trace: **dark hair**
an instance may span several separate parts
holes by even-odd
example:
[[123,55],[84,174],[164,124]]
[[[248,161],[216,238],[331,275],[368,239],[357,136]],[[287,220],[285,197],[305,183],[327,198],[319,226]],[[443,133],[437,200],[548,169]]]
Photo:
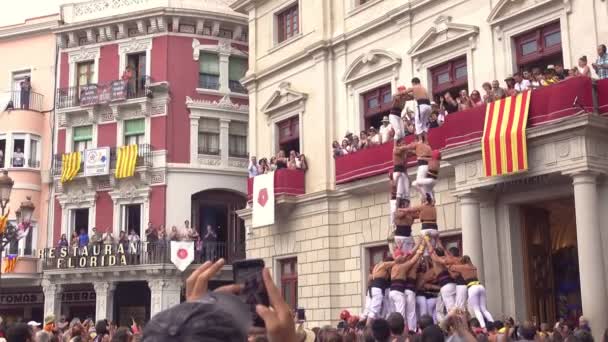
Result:
[[96,322],[95,327],[95,331],[97,335],[108,334],[109,332],[107,328],[108,325],[106,320],[100,320]]
[[31,328],[27,324],[23,323],[17,323],[8,329],[6,336],[8,341],[13,342],[20,342],[33,341],[33,336]]
[[464,255],[462,258],[462,263],[465,264],[472,264],[472,262],[469,256],[468,255]]
[[519,72],[517,72],[513,74],[513,77],[520,76],[521,76],[521,73]]
[[536,328],[531,322],[527,321],[522,324],[523,325],[519,328],[519,332],[521,336],[525,339],[530,340],[534,340],[534,338],[536,334]]
[[397,312],[393,312],[388,316],[387,320],[390,330],[391,334],[399,336],[403,334],[405,327],[405,323],[404,318],[401,314]]
[[594,342],[593,336],[592,336],[590,332],[584,329],[579,329],[574,333],[574,337],[575,337],[581,342]]
[[476,318],[474,317],[469,320],[469,324],[471,328],[480,328],[481,326],[479,320]]
[[372,322],[371,327],[372,333],[374,338],[379,342],[387,342],[389,339],[391,335],[390,329],[389,325],[387,321],[383,319],[376,319]]
[[445,251],[444,253],[443,249],[435,249],[435,254],[440,257],[446,256],[445,255]]
[[111,341],[114,342],[128,342],[129,340],[129,328],[123,327],[119,327],[121,328],[117,329],[113,336]]
[[460,256],[460,252],[458,248],[456,247],[453,247],[449,248],[450,254],[452,254],[452,256],[456,257]]
[[598,46],[602,49],[603,53],[606,53],[607,49],[606,45],[605,44],[601,44]]
[[420,79],[418,77],[414,77],[413,79],[412,77],[411,83],[414,84],[420,84]]
[[389,262],[394,261],[394,258],[389,254],[387,254],[383,259],[384,262]]
[[433,325],[434,323],[433,319],[430,315],[426,314],[424,314],[419,318],[418,323],[420,330],[423,330],[428,327]]
[[497,330],[499,330],[503,328],[504,327],[504,323],[503,322],[499,320],[495,320],[493,323],[494,328]]
[[422,333],[422,342],[443,342],[445,339],[445,337],[442,330],[436,325],[431,325],[424,329]]
[[585,62],[587,62],[587,56],[585,55],[582,56],[578,59],[581,60]]
[[551,340],[553,342],[561,342],[563,341],[563,337],[560,332],[555,331],[552,335]]

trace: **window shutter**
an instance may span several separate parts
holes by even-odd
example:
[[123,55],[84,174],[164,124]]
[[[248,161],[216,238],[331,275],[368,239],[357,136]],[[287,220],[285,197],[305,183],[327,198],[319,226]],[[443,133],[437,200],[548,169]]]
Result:
[[74,127],[73,130],[73,141],[83,141],[92,140],[92,126],[80,126],[78,127]]
[[220,74],[219,67],[219,57],[217,54],[207,53],[201,53],[199,59],[200,73],[205,74],[218,75]]
[[124,128],[125,136],[146,134],[145,133],[145,123],[144,119],[136,119],[132,120],[128,120],[124,122]]
[[238,81],[242,78],[243,78],[247,70],[247,60],[242,58],[238,58],[232,57],[230,58],[229,67],[229,80],[232,81]]
[[248,123],[231,121],[230,123],[229,130],[229,135],[247,136],[247,124]]
[[218,133],[220,132],[219,125],[219,120],[217,119],[205,118],[201,118],[199,122],[199,131],[201,132],[214,133]]

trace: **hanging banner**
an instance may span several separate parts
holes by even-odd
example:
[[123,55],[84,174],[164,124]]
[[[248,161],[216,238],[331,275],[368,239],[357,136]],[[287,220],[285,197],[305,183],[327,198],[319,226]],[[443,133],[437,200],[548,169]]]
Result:
[[93,176],[108,175],[110,169],[109,165],[110,157],[110,147],[102,147],[100,148],[88,149],[84,152],[85,154],[84,167],[84,172],[85,176]]
[[171,260],[178,269],[183,272],[194,260],[194,241],[172,241],[170,246],[171,250]]
[[274,172],[256,176],[253,181],[253,197],[252,228],[270,225],[274,224],[275,218],[274,176]]

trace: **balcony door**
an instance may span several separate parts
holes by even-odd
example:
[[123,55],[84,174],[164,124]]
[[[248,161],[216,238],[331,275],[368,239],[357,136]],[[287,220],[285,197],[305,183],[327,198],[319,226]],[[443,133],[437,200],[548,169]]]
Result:
[[76,209],[70,210],[70,228],[67,234],[71,235],[74,232],[80,234],[83,229],[88,235],[89,231],[89,216],[89,208],[83,208],[81,209]]
[[121,229],[127,232],[128,235],[131,231],[135,231],[141,238],[143,232],[142,229],[142,204],[131,204],[127,205],[121,205],[121,218],[122,216],[121,225]]
[[131,81],[133,82],[132,87],[137,95],[144,95],[143,90],[144,92],[146,81],[146,52],[141,52],[139,53],[131,54],[127,55],[127,65],[130,66],[133,71],[133,77]]

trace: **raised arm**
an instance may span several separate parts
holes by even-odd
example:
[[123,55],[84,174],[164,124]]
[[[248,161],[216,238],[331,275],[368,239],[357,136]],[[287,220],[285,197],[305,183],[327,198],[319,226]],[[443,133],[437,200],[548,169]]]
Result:
[[471,266],[466,264],[459,264],[455,265],[451,265],[447,268],[451,271],[457,272],[458,273],[462,273],[467,271],[471,269]]

